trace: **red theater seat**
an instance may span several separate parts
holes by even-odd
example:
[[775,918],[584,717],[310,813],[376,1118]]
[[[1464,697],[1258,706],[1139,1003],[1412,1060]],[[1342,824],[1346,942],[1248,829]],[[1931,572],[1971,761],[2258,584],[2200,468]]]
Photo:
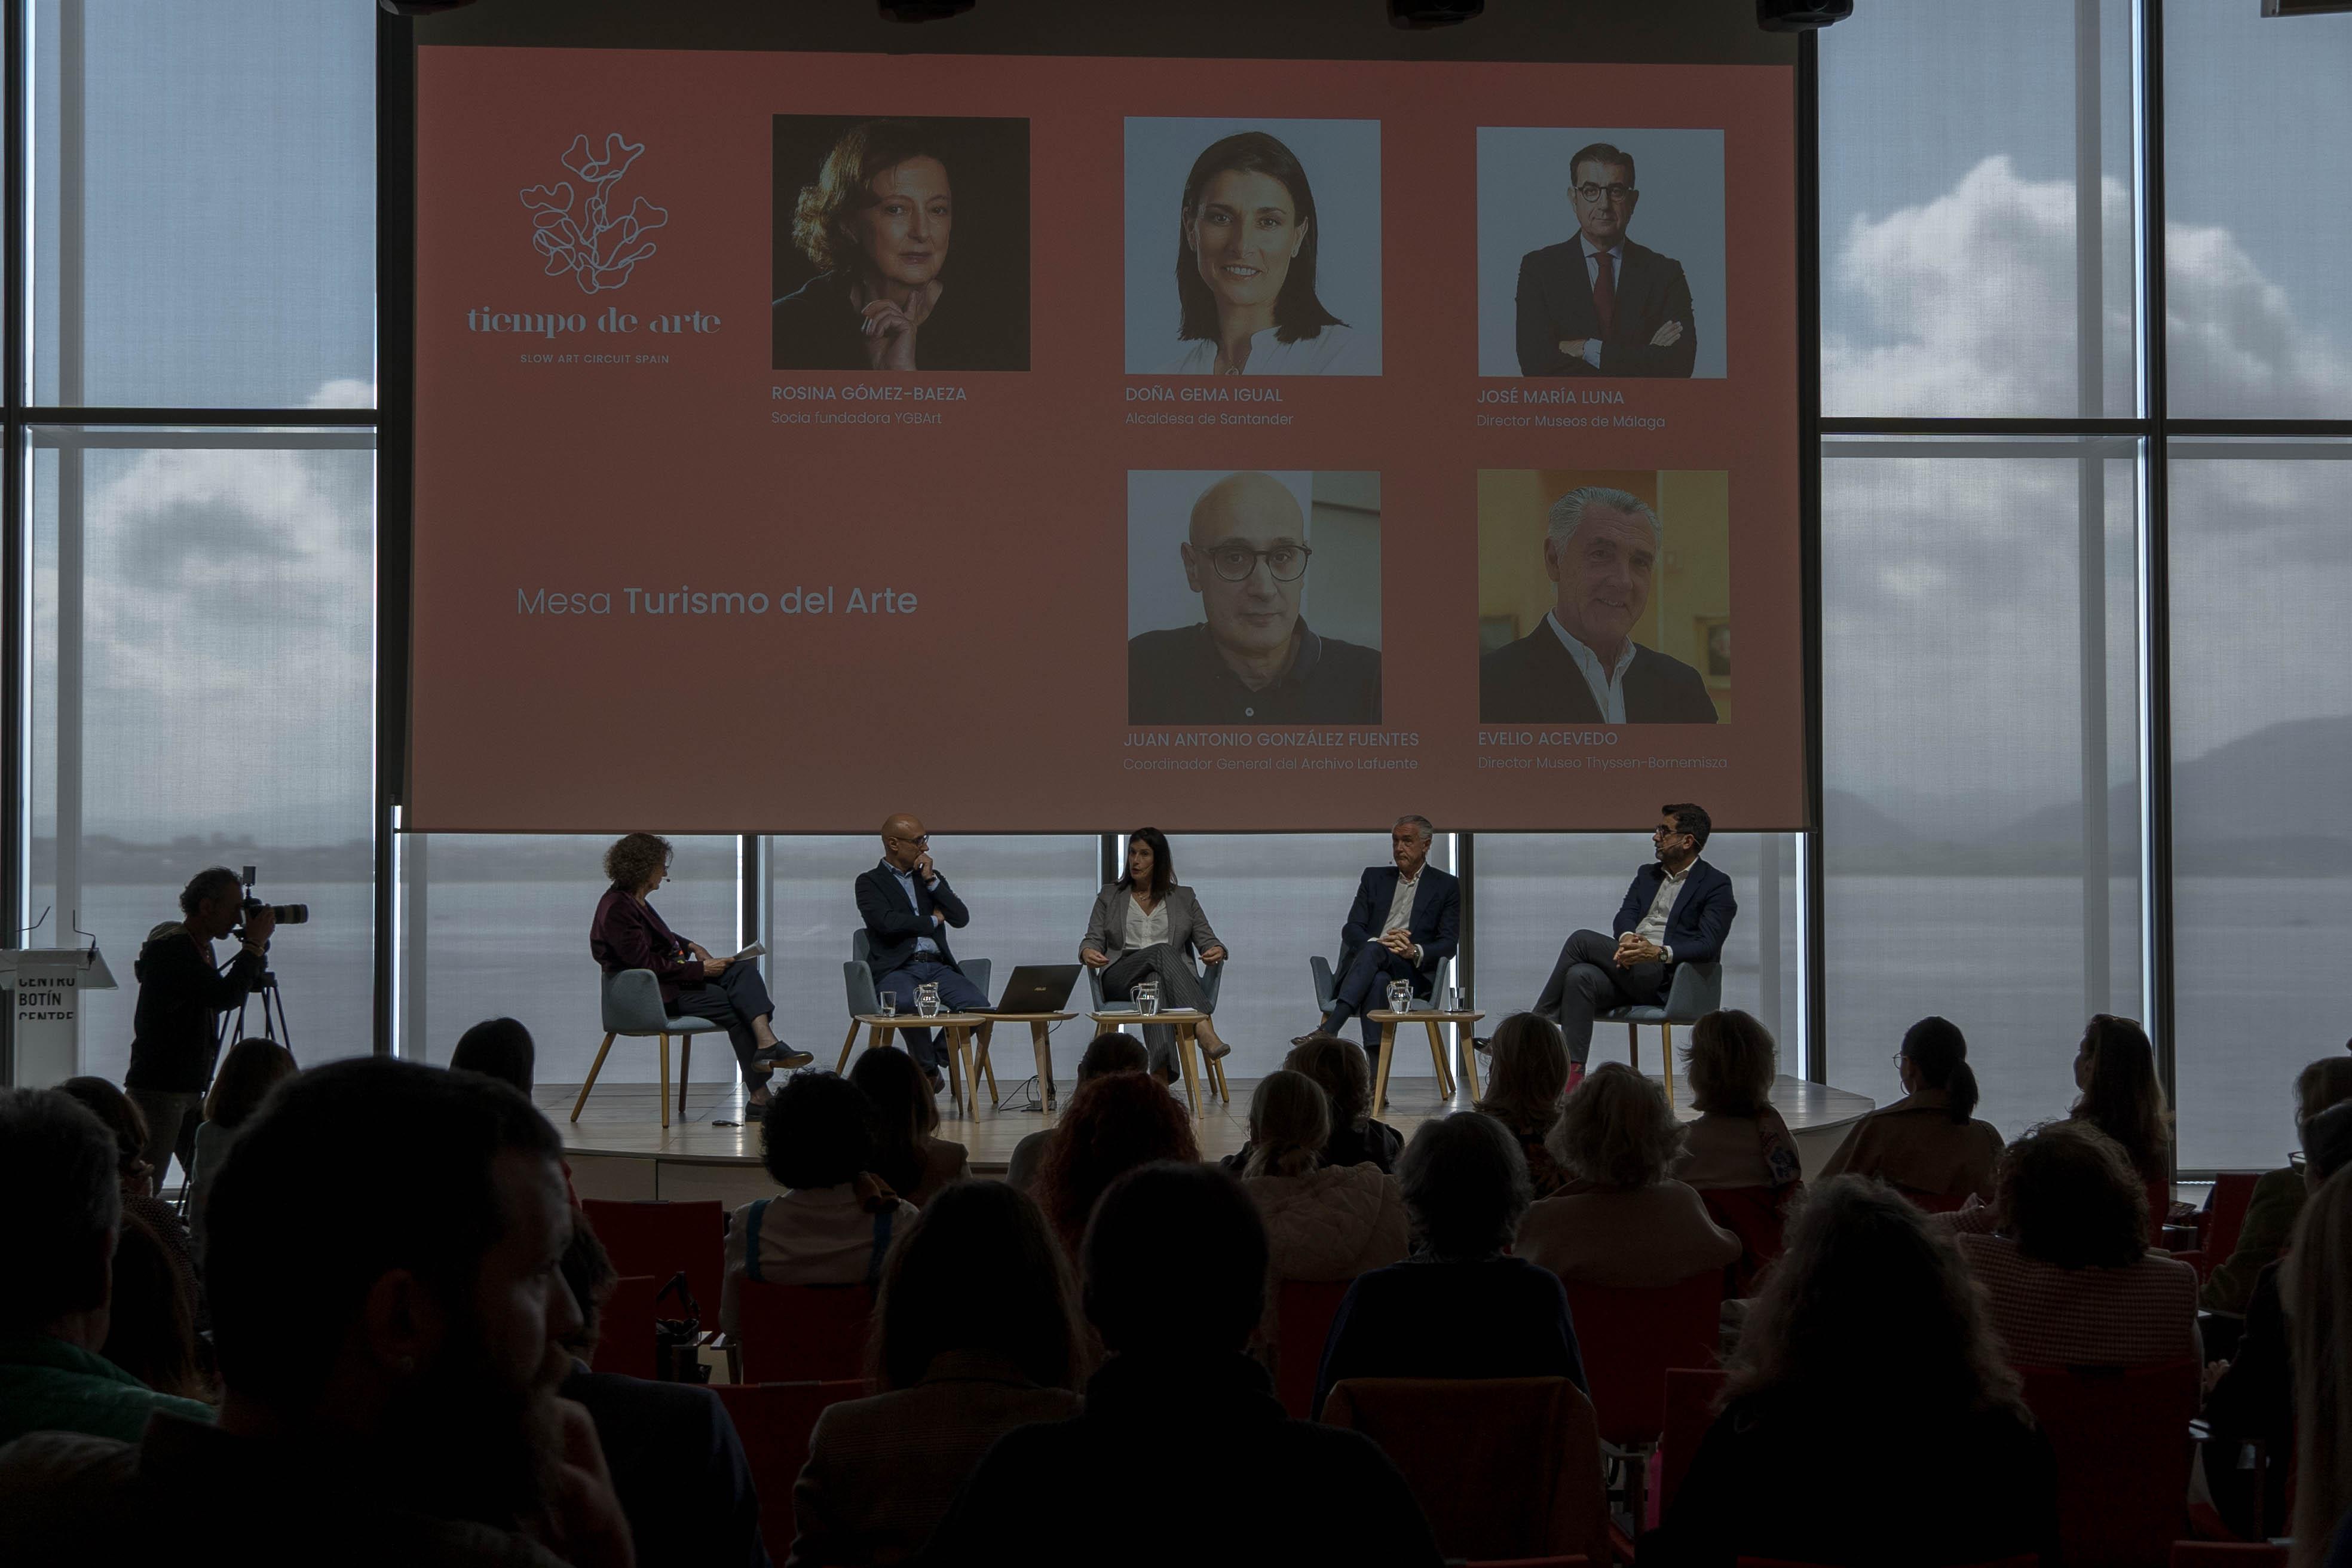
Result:
[[743,1444],[760,1505],[761,1534],[772,1561],[785,1563],[796,1534],[793,1487],[808,1458],[814,1426],[825,1405],[864,1396],[868,1390],[861,1380],[721,1385],[714,1389],[725,1405]]
[[656,1377],[656,1296],[661,1282],[650,1275],[625,1276],[616,1280],[601,1316],[598,1340],[591,1368],[595,1371],[650,1379]]
[[[580,1205],[620,1276],[653,1275],[659,1291],[680,1271],[688,1275],[688,1286],[701,1309],[704,1328],[716,1327],[723,1279],[727,1209],[717,1200],[678,1202],[586,1199]],[[682,1310],[673,1299],[663,1310],[675,1315]]]
[[1321,1358],[1332,1321],[1353,1280],[1317,1281],[1285,1279],[1278,1283],[1277,1332],[1275,1366],[1276,1391],[1289,1416],[1308,1420]]
[[2021,1368],[2025,1402],[2050,1440],[2057,1462],[2063,1557],[2069,1568],[2163,1568],[2184,1529],[2192,1447],[2189,1426],[2199,1407],[2200,1366],[2190,1360],[2145,1369]]
[[746,1283],[739,1285],[737,1331],[744,1381],[751,1383],[852,1379],[862,1377],[874,1298],[873,1290],[864,1286],[810,1286]]

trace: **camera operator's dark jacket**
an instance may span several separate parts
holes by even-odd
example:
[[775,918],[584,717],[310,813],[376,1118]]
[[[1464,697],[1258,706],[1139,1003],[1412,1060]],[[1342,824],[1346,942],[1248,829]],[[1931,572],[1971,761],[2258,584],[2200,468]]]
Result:
[[242,948],[226,971],[215,972],[202,948],[179,924],[161,928],[142,948],[133,970],[139,982],[127,1088],[158,1092],[201,1093],[207,1086],[217,1048],[215,1014],[240,1004],[265,969],[264,958]]

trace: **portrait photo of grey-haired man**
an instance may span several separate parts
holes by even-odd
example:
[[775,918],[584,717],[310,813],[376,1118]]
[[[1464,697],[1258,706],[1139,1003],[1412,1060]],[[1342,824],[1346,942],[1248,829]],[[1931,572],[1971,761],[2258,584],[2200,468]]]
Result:
[[1555,589],[1554,602],[1530,632],[1481,657],[1479,673],[1479,719],[1481,722],[1716,723],[1719,717],[1701,673],[1687,663],[1635,642],[1633,634],[1648,608],[1664,550],[1664,529],[1656,510],[1628,491],[1599,486],[1582,486],[1561,496],[1550,506],[1542,547],[1542,565]]

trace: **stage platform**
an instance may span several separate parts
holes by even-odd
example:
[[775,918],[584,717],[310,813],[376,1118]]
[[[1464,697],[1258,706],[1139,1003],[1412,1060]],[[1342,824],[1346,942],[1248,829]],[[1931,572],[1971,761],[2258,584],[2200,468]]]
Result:
[[[575,1123],[569,1119],[578,1085],[539,1084],[534,1099],[564,1136],[575,1189],[583,1197],[631,1199],[718,1198],[732,1205],[773,1194],[774,1184],[758,1165],[758,1126],[719,1125],[743,1118],[740,1087],[698,1086],[688,1090],[687,1115],[660,1127],[655,1085],[600,1082]],[[1055,1120],[1037,1108],[1024,1087],[1000,1079],[1004,1103],[991,1109],[983,1087],[977,1118],[958,1117],[943,1095],[940,1136],[966,1145],[975,1174],[1000,1177],[1018,1140]],[[1770,1097],[1790,1128],[1807,1172],[1817,1167],[1874,1101],[1858,1094],[1781,1076]],[[1235,1078],[1230,1106],[1207,1096],[1195,1129],[1203,1155],[1213,1159],[1239,1150],[1247,1142],[1247,1104],[1256,1080]],[[1452,1105],[1439,1100],[1433,1078],[1392,1079],[1390,1106],[1378,1118],[1409,1137],[1422,1121],[1469,1104],[1466,1094]],[[1687,1086],[1678,1080],[1676,1111],[1688,1121]],[[1066,1107],[1072,1084],[1063,1082],[1062,1104]]]

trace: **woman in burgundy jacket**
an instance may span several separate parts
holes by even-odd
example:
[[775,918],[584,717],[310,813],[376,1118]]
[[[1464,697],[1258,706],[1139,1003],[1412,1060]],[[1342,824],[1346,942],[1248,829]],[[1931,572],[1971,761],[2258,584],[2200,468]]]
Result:
[[645,968],[656,975],[665,1006],[671,1012],[715,1020],[725,1026],[742,1073],[749,1109],[757,1111],[767,1103],[766,1081],[775,1067],[799,1068],[814,1058],[782,1043],[772,1028],[773,1004],[754,963],[715,957],[705,949],[673,933],[647,900],[667,879],[672,852],[668,841],[654,834],[631,833],[615,841],[605,853],[604,868],[613,884],[599,902],[592,926],[591,951],[605,973]]

